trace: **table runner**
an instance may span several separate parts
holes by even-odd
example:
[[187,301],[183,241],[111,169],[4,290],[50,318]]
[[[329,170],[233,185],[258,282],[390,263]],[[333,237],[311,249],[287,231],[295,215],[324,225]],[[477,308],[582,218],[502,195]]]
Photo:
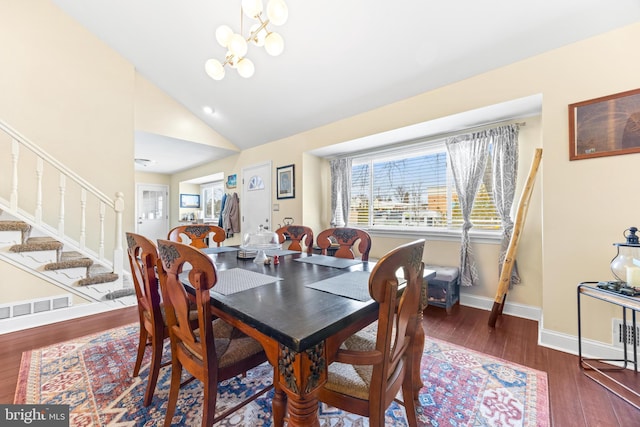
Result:
[[320,281],[303,285],[306,287],[361,301],[367,301],[371,299],[368,287],[370,272],[358,271],[347,273]]
[[323,255],[313,255],[308,257],[300,258],[295,259],[295,261],[314,264],[330,267],[337,268],[345,268],[362,263],[361,260],[348,259],[329,256]]

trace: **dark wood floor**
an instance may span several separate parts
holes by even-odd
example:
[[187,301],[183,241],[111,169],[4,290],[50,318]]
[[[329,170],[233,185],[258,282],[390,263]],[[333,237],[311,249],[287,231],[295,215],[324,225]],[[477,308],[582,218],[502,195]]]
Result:
[[[640,426],[640,411],[609,392],[582,374],[576,356],[537,346],[537,322],[509,316],[501,316],[495,329],[487,327],[488,312],[467,307],[456,307],[448,317],[444,310],[436,307],[429,307],[426,311],[423,325],[427,335],[441,339],[517,363],[547,372],[548,376],[552,425],[559,427],[570,426],[613,426],[635,427]],[[0,335],[0,403],[12,403],[14,395],[22,351],[48,345],[65,340],[137,321],[136,309],[132,307],[116,311],[48,326],[30,329],[25,331]],[[640,388],[640,377],[627,371],[624,379]]]

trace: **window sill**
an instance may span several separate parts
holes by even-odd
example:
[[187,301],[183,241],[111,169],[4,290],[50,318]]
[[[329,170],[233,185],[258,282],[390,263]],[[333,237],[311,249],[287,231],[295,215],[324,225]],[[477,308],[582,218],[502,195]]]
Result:
[[[428,230],[419,228],[409,229],[402,229],[380,228],[364,228],[371,236],[387,237],[412,238],[421,237],[433,241],[452,241],[459,242],[461,239],[461,232],[449,230]],[[500,244],[502,240],[502,231],[470,230],[470,236],[472,243],[493,244]]]

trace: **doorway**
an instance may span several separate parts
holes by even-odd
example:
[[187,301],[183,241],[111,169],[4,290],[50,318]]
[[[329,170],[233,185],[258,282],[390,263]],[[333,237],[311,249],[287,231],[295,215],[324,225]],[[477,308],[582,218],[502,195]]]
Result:
[[242,224],[242,233],[257,232],[261,224],[265,229],[271,229],[271,209],[272,187],[272,166],[270,160],[269,162],[250,166],[242,169],[242,198],[241,202]]
[[136,201],[136,233],[142,235],[155,242],[158,239],[166,239],[168,234],[169,228],[168,208],[169,204],[169,187],[165,185],[147,184],[137,184]]

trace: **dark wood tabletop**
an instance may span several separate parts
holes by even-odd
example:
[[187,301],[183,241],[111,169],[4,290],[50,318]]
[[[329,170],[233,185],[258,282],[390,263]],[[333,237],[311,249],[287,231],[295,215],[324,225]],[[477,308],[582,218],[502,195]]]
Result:
[[304,253],[280,256],[278,265],[255,264],[252,259],[239,259],[236,251],[210,255],[219,271],[239,268],[271,276],[281,280],[229,295],[222,295],[216,292],[213,286],[211,294],[211,302],[213,306],[232,315],[248,325],[269,336],[296,352],[301,352],[322,341],[356,320],[376,312],[378,304],[371,300],[364,302],[305,287],[306,283],[316,282],[353,271],[370,271],[376,262],[361,262],[356,265],[342,269],[294,261],[294,259],[309,256]]

